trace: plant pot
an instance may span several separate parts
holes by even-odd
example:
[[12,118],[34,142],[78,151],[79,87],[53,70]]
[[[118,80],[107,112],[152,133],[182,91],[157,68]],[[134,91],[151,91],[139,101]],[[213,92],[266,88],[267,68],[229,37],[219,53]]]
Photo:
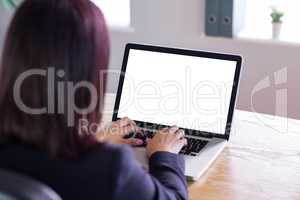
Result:
[[272,31],[272,38],[275,39],[279,39],[280,37],[281,30],[282,26],[282,23],[272,23],[273,26],[271,27],[273,28]]

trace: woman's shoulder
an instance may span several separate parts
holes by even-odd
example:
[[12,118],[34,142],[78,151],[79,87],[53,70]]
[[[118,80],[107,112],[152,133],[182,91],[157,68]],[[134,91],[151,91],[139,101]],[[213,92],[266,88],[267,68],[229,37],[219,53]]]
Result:
[[127,153],[131,154],[132,152],[132,148],[127,145],[121,144],[120,144],[103,143],[99,145],[91,151],[89,152],[92,154],[106,154],[104,155],[111,154],[115,154],[113,155]]
[[119,175],[127,171],[128,168],[131,168],[136,165],[136,163],[133,152],[131,147],[126,145],[110,144],[101,144],[96,148],[88,153],[87,155],[81,158],[79,162],[79,166],[88,167],[91,174],[95,174],[102,176],[109,176],[113,179],[118,178]]
[[115,144],[104,143],[100,145],[99,145],[87,154],[87,157],[90,158],[94,158],[99,160],[102,162],[121,162],[125,160],[130,161],[133,157],[133,153],[132,148],[127,145]]

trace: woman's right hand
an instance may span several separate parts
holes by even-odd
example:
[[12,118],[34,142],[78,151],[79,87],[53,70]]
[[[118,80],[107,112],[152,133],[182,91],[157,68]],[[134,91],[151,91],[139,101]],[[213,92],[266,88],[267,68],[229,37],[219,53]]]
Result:
[[178,154],[182,148],[183,146],[187,145],[187,141],[184,137],[184,131],[175,126],[173,126],[169,128],[165,128],[161,130],[157,133],[155,135],[151,140],[149,140],[146,148],[148,157],[150,157],[153,153],[162,151],[163,152],[168,152]]

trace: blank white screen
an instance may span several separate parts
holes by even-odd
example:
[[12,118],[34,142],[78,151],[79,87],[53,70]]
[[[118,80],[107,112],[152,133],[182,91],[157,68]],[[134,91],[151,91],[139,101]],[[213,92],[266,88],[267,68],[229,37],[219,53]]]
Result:
[[120,103],[118,115],[119,118],[126,117],[139,121],[171,126],[176,125],[181,128],[191,129],[219,134],[225,134],[225,130],[235,72],[237,63],[233,61],[181,55],[138,50],[130,50]]

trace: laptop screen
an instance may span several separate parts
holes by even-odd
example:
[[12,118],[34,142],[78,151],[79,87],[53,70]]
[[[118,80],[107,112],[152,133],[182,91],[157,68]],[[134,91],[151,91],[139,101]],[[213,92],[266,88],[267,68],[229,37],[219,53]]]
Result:
[[117,118],[128,117],[133,120],[169,126],[176,125],[181,128],[213,133],[216,134],[225,134],[225,130],[226,126],[235,74],[237,65],[237,61],[176,54],[135,49],[130,49],[129,51],[125,75],[121,93]]

